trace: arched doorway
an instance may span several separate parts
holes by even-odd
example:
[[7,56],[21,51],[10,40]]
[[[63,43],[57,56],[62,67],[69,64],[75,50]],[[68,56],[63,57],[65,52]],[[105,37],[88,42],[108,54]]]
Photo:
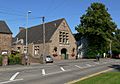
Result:
[[68,49],[64,48],[62,49],[61,50],[61,54],[63,59],[68,59],[67,50]]

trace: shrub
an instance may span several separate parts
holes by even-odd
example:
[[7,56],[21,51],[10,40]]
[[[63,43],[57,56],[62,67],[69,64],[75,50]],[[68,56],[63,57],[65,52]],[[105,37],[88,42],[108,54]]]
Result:
[[15,64],[14,55],[10,54],[12,55],[8,56],[8,64],[11,65]]
[[15,54],[10,54],[12,55],[8,56],[8,63],[9,65],[20,64],[21,62],[21,60],[19,54],[13,55]]
[[102,50],[100,51],[101,50],[97,51],[99,50],[88,49],[86,53],[87,58],[91,59],[92,58],[96,58],[96,56],[98,53],[102,53]]
[[19,55],[17,55],[13,58],[15,59],[15,64],[21,64],[21,60]]
[[120,50],[116,50],[118,49],[114,50],[111,52],[114,54],[120,54]]
[[0,54],[0,67],[2,64],[2,56]]

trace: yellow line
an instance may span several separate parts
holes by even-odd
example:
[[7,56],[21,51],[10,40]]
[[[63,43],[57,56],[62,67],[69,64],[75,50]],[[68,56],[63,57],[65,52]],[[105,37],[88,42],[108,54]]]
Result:
[[112,70],[112,68],[109,69],[96,73],[83,77],[77,80],[74,80],[70,82],[64,84],[72,84],[76,82],[81,81],[86,79],[100,74],[103,73],[107,72]]

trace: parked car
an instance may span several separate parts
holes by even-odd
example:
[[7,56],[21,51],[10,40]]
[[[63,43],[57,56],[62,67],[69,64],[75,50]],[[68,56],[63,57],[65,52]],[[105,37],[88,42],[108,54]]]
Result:
[[45,57],[45,62],[48,63],[53,63],[53,58],[49,55]]

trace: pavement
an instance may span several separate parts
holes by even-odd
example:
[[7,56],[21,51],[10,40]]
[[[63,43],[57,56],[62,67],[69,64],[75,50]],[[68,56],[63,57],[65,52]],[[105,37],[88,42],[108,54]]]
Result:
[[[29,65],[18,65],[20,64],[14,65],[0,66],[0,71],[8,71],[17,70],[30,69],[34,67],[40,66],[43,67],[41,66],[46,66],[58,64],[63,63],[63,64],[67,63],[71,63],[82,62],[80,63],[84,62],[95,61],[95,59],[78,59],[76,60],[62,60],[54,61],[54,63],[44,64],[36,63],[32,63]],[[102,60],[103,60],[103,59],[102,58]]]
[[[29,65],[10,65],[4,66],[0,66],[0,71],[8,71],[17,70],[30,69],[34,67],[34,68],[38,66],[42,66],[40,67],[46,66],[55,65],[63,63],[63,64],[70,63],[77,63],[77,62],[81,63],[86,62],[94,61],[97,59],[76,59],[78,60],[75,59],[73,60],[62,60],[54,61],[54,63],[44,64],[36,63],[32,63]],[[107,60],[102,58],[101,58],[100,60]],[[109,59],[108,57],[107,59]]]

